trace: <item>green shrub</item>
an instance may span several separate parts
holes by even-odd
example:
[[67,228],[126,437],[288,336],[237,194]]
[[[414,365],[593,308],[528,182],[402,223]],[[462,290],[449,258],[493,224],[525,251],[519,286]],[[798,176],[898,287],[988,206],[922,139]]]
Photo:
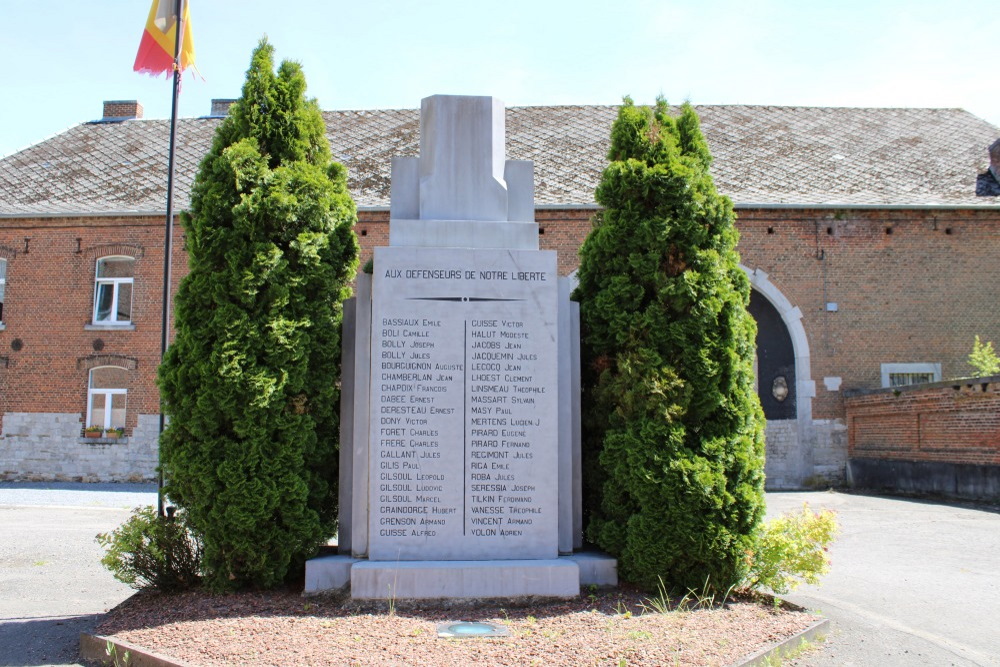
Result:
[[1000,359],[994,350],[992,341],[984,343],[981,342],[980,337],[976,334],[972,352],[968,357],[968,362],[977,372],[979,377],[991,376],[1000,374]]
[[340,333],[343,302],[349,295],[357,264],[356,207],[348,192],[346,168],[332,160],[318,104],[305,97],[306,81],[299,64],[285,61],[274,72],[273,49],[265,40],[255,49],[241,96],[219,127],[193,183],[190,210],[183,216],[190,271],[180,284],[175,301],[175,338],[160,367],[158,381],[169,423],[160,440],[166,495],[187,511],[190,524],[203,539],[205,580],[210,588],[271,587],[297,576],[304,564],[336,531],[338,500]]
[[745,584],[748,589],[766,588],[777,594],[784,594],[796,588],[802,583],[816,584],[821,576],[828,572],[830,562],[827,551],[839,528],[833,511],[826,510],[816,513],[810,510],[808,504],[804,504],[801,512],[787,514],[766,522],[760,530],[756,550],[749,554],[750,568]]
[[746,572],[745,552],[750,551],[763,509],[764,418],[752,383],[756,325],[747,310],[750,286],[735,249],[738,237],[731,201],[716,192],[709,170],[711,158],[693,108],[686,104],[675,119],[661,98],[653,108],[637,107],[627,97],[612,128],[609,161],[595,195],[602,207],[580,252],[579,286],[574,297],[580,302],[584,416],[584,476],[588,538],[619,559],[621,577],[654,590],[661,582],[673,593],[710,587],[721,592],[742,580]]
[[152,506],[136,507],[128,520],[112,532],[97,535],[97,541],[107,551],[100,562],[119,580],[138,589],[152,588],[164,591],[177,591],[197,585],[200,579],[201,546],[188,527],[185,512],[180,512],[171,517],[159,517]]

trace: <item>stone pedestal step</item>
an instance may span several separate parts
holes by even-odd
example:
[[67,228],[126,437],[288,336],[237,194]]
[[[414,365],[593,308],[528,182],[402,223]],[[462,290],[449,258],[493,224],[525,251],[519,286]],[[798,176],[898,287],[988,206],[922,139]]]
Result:
[[353,599],[497,598],[527,596],[556,597],[573,597],[579,595],[582,586],[617,586],[616,560],[604,554],[586,552],[548,560],[413,561],[369,561],[339,555],[316,558],[307,562],[304,595],[349,587]]

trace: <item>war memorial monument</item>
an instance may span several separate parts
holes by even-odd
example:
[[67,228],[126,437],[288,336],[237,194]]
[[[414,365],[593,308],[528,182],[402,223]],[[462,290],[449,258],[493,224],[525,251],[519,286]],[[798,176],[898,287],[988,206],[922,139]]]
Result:
[[615,585],[615,561],[605,556],[573,552],[582,548],[579,389],[579,322],[568,279],[558,277],[556,251],[539,250],[534,211],[533,163],[505,159],[505,106],[495,98],[437,95],[421,100],[420,156],[392,159],[389,247],[375,247],[372,274],[359,274],[355,297],[345,305],[341,456],[339,555],[314,559],[306,565],[306,594],[349,586],[353,598],[447,598],[578,595],[581,584]]

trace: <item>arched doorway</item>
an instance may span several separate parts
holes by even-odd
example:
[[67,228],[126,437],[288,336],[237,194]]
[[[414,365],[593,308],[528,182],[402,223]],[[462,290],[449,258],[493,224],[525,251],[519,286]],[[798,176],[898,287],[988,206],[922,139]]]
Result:
[[795,357],[791,338],[778,310],[757,291],[753,290],[750,298],[749,311],[757,323],[756,352],[756,382],[758,394],[765,416],[769,420],[785,420],[797,418],[796,406]]
[[765,272],[742,267],[750,279],[752,289],[750,311],[758,325],[757,352],[757,379],[758,391],[767,421],[766,439],[767,443],[766,462],[767,488],[772,489],[802,488],[813,474],[814,435],[812,425],[812,400],[817,392],[811,376],[809,345],[803,325],[801,310],[792,304],[769,279]]

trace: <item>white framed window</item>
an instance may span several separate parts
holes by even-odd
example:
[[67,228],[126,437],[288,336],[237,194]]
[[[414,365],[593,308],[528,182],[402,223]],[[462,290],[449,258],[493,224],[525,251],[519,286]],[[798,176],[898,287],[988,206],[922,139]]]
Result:
[[127,393],[128,371],[124,368],[113,366],[104,366],[91,369],[89,375],[87,414],[86,425],[97,425],[106,430],[112,428],[125,428]]
[[890,363],[881,365],[881,383],[883,388],[895,387],[930,382],[936,382],[942,379],[940,363]]
[[93,324],[116,325],[131,325],[131,315],[135,258],[124,256],[98,258],[95,275],[95,289],[93,319]]
[[7,267],[7,259],[0,259],[0,324],[4,323],[3,309],[5,297],[5,291]]

